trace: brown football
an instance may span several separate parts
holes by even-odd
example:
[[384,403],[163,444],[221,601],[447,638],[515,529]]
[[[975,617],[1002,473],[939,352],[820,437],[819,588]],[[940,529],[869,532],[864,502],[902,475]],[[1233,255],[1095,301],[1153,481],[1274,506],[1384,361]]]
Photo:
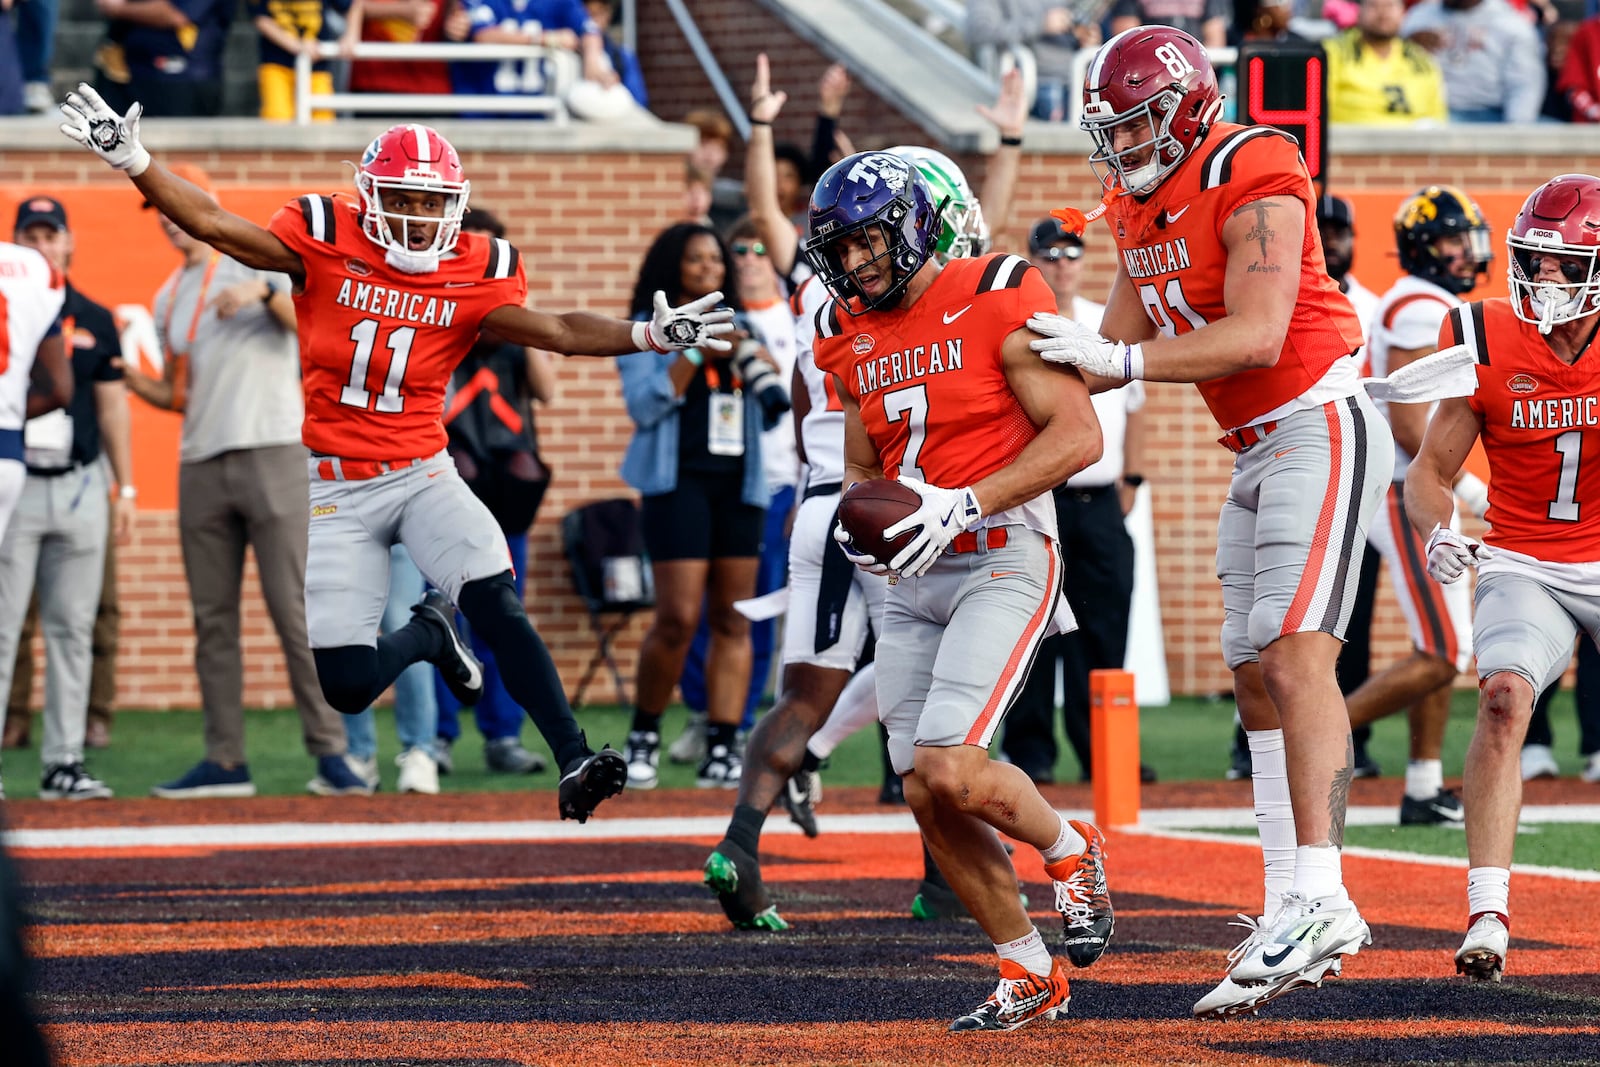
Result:
[[872,555],[880,562],[887,564],[911,541],[915,531],[906,531],[890,541],[883,537],[883,530],[917,510],[922,500],[914,490],[897,481],[886,479],[873,479],[854,484],[842,496],[838,512],[840,524],[850,534],[855,550]]

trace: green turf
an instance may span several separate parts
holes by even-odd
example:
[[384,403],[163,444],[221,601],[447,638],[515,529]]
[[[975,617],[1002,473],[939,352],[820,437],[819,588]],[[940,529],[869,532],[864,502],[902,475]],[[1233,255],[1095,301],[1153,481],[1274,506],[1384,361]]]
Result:
[[[1583,870],[1600,870],[1600,825],[1588,823],[1543,823],[1520,825],[1513,863]],[[1464,831],[1458,828],[1402,826],[1347,826],[1346,845],[1466,859],[1467,855]],[[1244,836],[1254,836],[1254,828],[1227,828],[1206,831]]]
[[[88,753],[88,766],[121,796],[145,796],[152,785],[177,777],[202,756],[202,721],[197,711],[147,712],[129,710],[117,713],[111,749]],[[1141,710],[1142,759],[1165,781],[1216,780],[1226,772],[1233,725],[1231,699],[1179,698],[1166,707]],[[298,794],[314,773],[314,764],[303,748],[298,718],[291,709],[247,711],[247,748],[252,776],[261,794]],[[519,777],[489,773],[484,765],[482,743],[468,715],[463,716],[463,735],[455,747],[456,774],[443,780],[444,789],[453,792],[554,788],[554,772]],[[876,731],[864,731],[847,740],[831,757],[825,779],[838,785],[876,785],[882,778]],[[1472,726],[1475,694],[1461,691],[1454,700],[1443,760],[1447,777],[1457,778]],[[1398,715],[1377,724],[1370,750],[1388,777],[1402,774],[1405,766],[1407,727]],[[9,797],[33,797],[40,775],[36,748],[5,752],[0,767]],[[1572,697],[1563,691],[1552,708],[1557,758],[1565,775],[1576,775],[1583,763],[1575,752]],[[628,713],[616,708],[592,707],[577,714],[592,744],[609,742],[620,749],[628,732]],[[378,709],[379,760],[386,787],[392,788],[396,771],[392,760],[398,749],[390,711]],[[664,788],[692,787],[695,768],[672,765],[662,754],[661,783]],[[1080,771],[1068,745],[1060,738],[1056,780],[1075,781]],[[685,710],[675,706],[662,721],[664,742],[676,738],[685,720]],[[530,723],[523,730],[524,744],[548,754]],[[36,746],[43,728],[36,720],[33,732]]]

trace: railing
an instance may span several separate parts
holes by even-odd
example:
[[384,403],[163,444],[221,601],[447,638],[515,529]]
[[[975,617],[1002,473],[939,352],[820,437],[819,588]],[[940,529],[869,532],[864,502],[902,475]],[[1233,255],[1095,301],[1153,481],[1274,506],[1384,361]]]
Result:
[[580,65],[576,54],[564,49],[551,49],[536,45],[358,42],[353,49],[354,59],[369,59],[549,62],[550,75],[545,93],[509,93],[505,95],[410,93],[313,93],[311,77],[313,63],[319,59],[339,59],[342,54],[336,42],[320,42],[316,57],[302,52],[294,59],[296,123],[309,125],[314,111],[435,113],[440,114],[477,113],[482,114],[543,115],[560,124],[568,120],[561,96],[577,79]]

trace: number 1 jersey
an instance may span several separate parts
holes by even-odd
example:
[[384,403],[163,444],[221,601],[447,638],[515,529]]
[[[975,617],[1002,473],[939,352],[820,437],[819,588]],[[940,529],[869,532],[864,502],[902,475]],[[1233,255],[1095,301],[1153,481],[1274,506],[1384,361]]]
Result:
[[360,209],[346,200],[308,195],[291,202],[275,214],[268,229],[301,257],[305,267],[304,289],[295,295],[305,406],[302,441],[313,452],[347,459],[390,460],[426,457],[444,448],[448,437],[442,421],[445,394],[452,372],[476,340],[483,319],[500,306],[524,304],[528,287],[519,254],[507,241],[461,233],[453,253],[442,258],[437,271],[410,275],[386,264],[383,248],[363,234]]

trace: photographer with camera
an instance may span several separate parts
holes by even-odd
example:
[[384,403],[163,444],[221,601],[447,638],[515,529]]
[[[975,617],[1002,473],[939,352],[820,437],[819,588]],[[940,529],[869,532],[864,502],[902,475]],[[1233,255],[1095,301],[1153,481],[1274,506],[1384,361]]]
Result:
[[[762,460],[762,432],[773,427],[788,410],[788,399],[771,359],[744,327],[730,355],[692,349],[679,353],[642,352],[617,359],[625,403],[636,429],[623,458],[620,476],[642,495],[642,528],[655,579],[656,614],[639,652],[634,717],[626,751],[629,787],[648,790],[657,784],[661,716],[678,681],[703,607],[711,633],[705,668],[708,714],[707,751],[698,768],[699,785],[736,787],[741,770],[735,740],[752,668],[749,623],[732,605],[754,594],[769,492]],[[713,229],[683,222],[660,233],[645,255],[630,305],[635,317],[651,315],[652,294],[660,289],[671,299],[696,299],[723,288],[736,274],[731,252]],[[736,311],[744,310],[735,292],[728,303]]]

